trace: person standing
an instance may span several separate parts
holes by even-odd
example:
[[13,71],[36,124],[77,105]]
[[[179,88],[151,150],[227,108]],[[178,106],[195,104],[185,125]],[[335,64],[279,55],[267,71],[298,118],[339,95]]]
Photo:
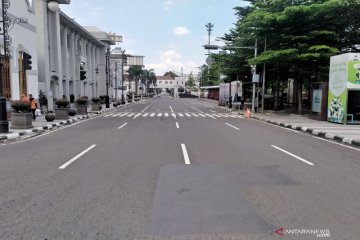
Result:
[[30,98],[29,98],[31,106],[31,111],[33,115],[33,119],[35,122],[36,117],[35,113],[37,108],[37,103],[35,99],[30,95]]

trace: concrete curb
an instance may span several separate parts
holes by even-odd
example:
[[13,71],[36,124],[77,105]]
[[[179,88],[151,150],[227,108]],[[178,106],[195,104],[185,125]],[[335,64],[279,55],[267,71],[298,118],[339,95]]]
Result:
[[134,104],[137,102],[132,102],[119,106],[120,107],[106,109],[99,111],[94,112],[90,111],[88,111],[88,115],[84,115],[74,118],[54,123],[50,123],[47,125],[40,127],[30,129],[17,133],[10,133],[6,135],[2,136],[0,136],[0,143],[10,140],[14,140],[23,136],[35,133],[43,132],[47,130],[51,130],[51,129],[60,127],[61,126],[70,125],[84,119],[89,119],[91,118],[90,113],[101,114],[107,112],[113,111],[119,109],[128,105]]
[[78,117],[66,120],[64,120],[60,122],[50,123],[47,125],[40,127],[30,129],[22,131],[23,132],[14,133],[10,133],[6,135],[2,136],[0,136],[0,142],[4,142],[10,140],[14,140],[22,136],[28,135],[30,134],[43,132],[47,130],[52,130],[50,129],[56,128],[67,125],[71,125],[72,124],[80,121],[80,120],[92,118],[88,115],[83,115]]
[[360,148],[360,141],[349,138],[345,138],[345,137],[333,134],[328,133],[321,131],[315,130],[311,128],[303,127],[290,124],[282,123],[270,120],[253,115],[251,115],[251,118],[265,122],[279,126],[307,133],[312,135],[318,137],[331,140],[342,143],[355,146]]

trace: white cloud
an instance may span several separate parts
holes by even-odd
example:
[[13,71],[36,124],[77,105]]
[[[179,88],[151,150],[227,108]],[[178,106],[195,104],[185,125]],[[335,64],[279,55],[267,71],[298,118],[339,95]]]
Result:
[[195,63],[191,61],[186,61],[182,60],[182,58],[181,54],[174,50],[169,50],[160,53],[159,62],[157,63],[153,63],[145,64],[147,69],[154,69],[157,75],[162,75],[166,72],[171,71],[175,71],[180,72],[182,67],[183,69],[185,74],[195,70],[198,65]]
[[168,6],[169,6],[175,3],[174,2],[173,0],[168,0],[163,3]]
[[182,36],[190,34],[190,32],[187,27],[181,26],[174,28],[173,33],[178,36]]

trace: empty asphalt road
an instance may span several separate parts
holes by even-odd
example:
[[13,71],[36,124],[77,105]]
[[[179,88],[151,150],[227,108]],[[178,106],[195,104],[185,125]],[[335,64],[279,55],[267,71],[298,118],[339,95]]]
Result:
[[20,142],[11,143],[0,146],[0,239],[137,239],[142,240],[191,239],[360,239],[360,150],[319,139],[307,134],[278,127],[230,113],[217,110],[212,103],[195,99],[175,99],[163,96],[128,106],[82,123]]

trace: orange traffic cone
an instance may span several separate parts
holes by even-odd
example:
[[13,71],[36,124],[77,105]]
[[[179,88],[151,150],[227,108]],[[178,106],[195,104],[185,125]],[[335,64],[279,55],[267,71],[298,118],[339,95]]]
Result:
[[245,114],[246,118],[250,118],[251,117],[251,113],[249,108],[248,107]]

